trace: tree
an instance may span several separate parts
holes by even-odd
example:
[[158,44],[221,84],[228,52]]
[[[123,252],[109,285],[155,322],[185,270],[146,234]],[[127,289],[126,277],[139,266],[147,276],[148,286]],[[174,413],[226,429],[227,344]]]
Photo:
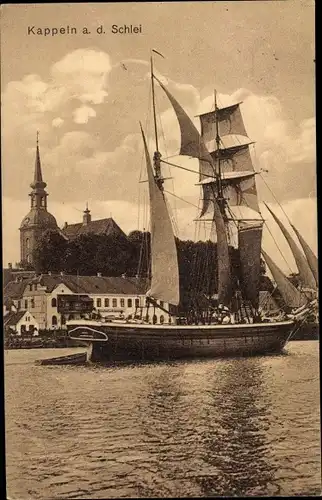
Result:
[[55,272],[59,272],[64,269],[64,265],[67,243],[64,237],[57,231],[53,229],[47,229],[41,236],[37,242],[36,248],[33,253],[33,259],[35,263],[35,268],[37,272],[46,272],[50,271]]
[[[58,231],[48,230],[39,241],[37,247],[35,255],[38,265],[38,272],[56,272],[63,271],[70,274],[93,275],[99,272],[106,276],[118,276],[122,275],[148,277],[151,275],[151,237],[150,232],[132,231],[127,238],[115,235],[93,234],[82,235],[70,241],[66,241]],[[181,299],[179,309],[183,315],[193,308],[200,310],[207,308],[210,300],[217,291],[217,244],[210,241],[202,241],[194,242],[190,240],[184,241],[176,238],[180,281],[180,295]],[[229,248],[232,267],[233,289],[238,289],[240,266],[238,249]],[[272,290],[273,286],[270,280],[266,275],[266,268],[262,261],[261,272],[261,290]]]

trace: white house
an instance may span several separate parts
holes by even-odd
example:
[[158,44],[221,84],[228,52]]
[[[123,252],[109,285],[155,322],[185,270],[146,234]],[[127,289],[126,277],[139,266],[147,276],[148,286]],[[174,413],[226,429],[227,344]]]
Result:
[[126,317],[137,315],[148,314],[150,322],[163,323],[169,322],[168,305],[160,302],[160,308],[151,306],[146,310],[146,292],[150,286],[145,278],[127,277],[105,277],[100,275],[94,276],[82,276],[58,274],[54,275],[49,273],[29,279],[24,279],[8,283],[4,290],[4,296],[11,300],[18,311],[30,311],[41,329],[58,329],[65,328],[66,321],[70,319],[79,319],[87,312],[94,310],[102,316],[118,316],[122,314]]
[[9,313],[4,319],[4,327],[9,329],[13,332],[20,336],[25,334],[29,334],[36,337],[39,333],[39,325],[33,315],[28,311],[20,311],[16,312]]

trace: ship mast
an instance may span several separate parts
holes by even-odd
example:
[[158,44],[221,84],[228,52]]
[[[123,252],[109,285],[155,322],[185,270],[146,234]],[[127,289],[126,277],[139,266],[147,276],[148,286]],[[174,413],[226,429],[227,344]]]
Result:
[[227,215],[225,211],[225,205],[226,207],[224,196],[223,197],[222,178],[220,152],[220,141],[221,143],[219,132],[218,110],[219,110],[217,103],[217,92],[215,88],[214,93],[215,119],[216,135],[216,149],[217,163],[216,174],[217,194],[218,192],[217,201],[221,212],[224,218],[225,224],[227,221]]
[[155,147],[156,149],[153,158],[153,165],[155,174],[154,176],[158,186],[161,191],[165,190],[163,186],[164,180],[161,173],[161,154],[159,151],[158,137],[157,124],[156,114],[155,95],[154,81],[153,64],[153,59],[152,54],[150,59],[151,67],[151,80],[152,94],[153,116],[154,121],[155,143]]

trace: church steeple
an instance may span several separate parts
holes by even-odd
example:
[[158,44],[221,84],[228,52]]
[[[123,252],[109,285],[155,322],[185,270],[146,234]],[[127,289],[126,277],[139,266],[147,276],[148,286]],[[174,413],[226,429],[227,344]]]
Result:
[[38,242],[42,235],[49,229],[59,230],[54,216],[47,211],[47,198],[48,194],[45,190],[46,184],[43,180],[42,176],[40,155],[39,148],[39,134],[37,131],[36,152],[34,176],[33,182],[30,185],[32,189],[31,193],[29,195],[31,199],[31,207],[29,212],[22,221],[20,227],[20,238],[21,260],[22,265],[25,266],[26,264],[35,266],[35,250],[37,247]]
[[47,209],[47,197],[48,195],[45,189],[47,185],[43,180],[42,176],[40,154],[39,149],[39,133],[37,130],[36,149],[36,154],[34,175],[34,179],[30,186],[32,188],[32,192],[30,193],[31,201],[31,208],[40,208]]

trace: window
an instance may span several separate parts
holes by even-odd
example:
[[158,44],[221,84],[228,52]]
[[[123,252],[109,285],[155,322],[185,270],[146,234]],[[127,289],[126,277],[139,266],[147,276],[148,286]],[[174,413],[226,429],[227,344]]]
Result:
[[157,315],[154,314],[153,317],[153,324],[156,324],[157,322]]
[[141,299],[137,298],[135,300],[135,306],[137,309],[140,305],[140,300]]
[[33,297],[31,300],[31,308],[35,308],[35,300]]
[[29,290],[32,291],[32,284],[29,284]]
[[52,317],[52,326],[56,326],[57,324],[57,318],[54,314]]
[[163,314],[162,316],[161,314],[160,319],[160,323],[163,324],[165,319]]
[[61,315],[61,324],[64,325],[66,324],[66,319],[64,315]]
[[128,299],[127,303],[128,305],[128,307],[132,307],[132,299]]
[[99,307],[101,307],[101,298],[97,298],[96,302],[96,306]]
[[57,307],[57,302],[56,298],[52,298],[51,302],[51,306],[53,307]]
[[104,305],[105,307],[109,307],[109,298],[105,298],[104,301]]
[[17,310],[20,310],[21,306],[21,302],[19,299],[17,302]]
[[25,299],[24,304],[24,308],[27,309],[28,309],[28,301],[29,300]]
[[112,305],[113,307],[117,307],[117,300],[118,299],[114,298],[112,300]]
[[120,300],[120,307],[123,307],[121,308],[125,307],[125,301],[122,297]]
[[70,314],[68,319],[71,320],[75,319],[74,318],[74,315],[72,314]]
[[160,307],[164,307],[164,302],[162,301],[160,301]]
[[26,240],[26,250],[29,250],[30,246],[30,241],[28,237]]

